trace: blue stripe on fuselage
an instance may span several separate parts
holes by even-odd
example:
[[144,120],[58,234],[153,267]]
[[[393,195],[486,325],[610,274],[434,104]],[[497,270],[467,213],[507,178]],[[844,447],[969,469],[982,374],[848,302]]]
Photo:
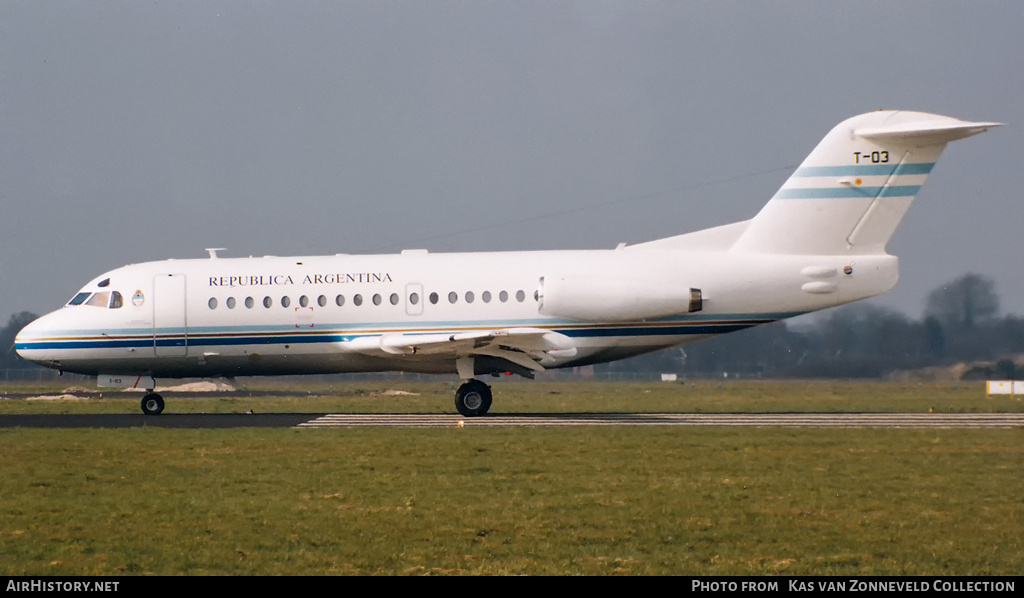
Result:
[[[570,337],[663,336],[717,334],[731,332],[799,314],[776,314],[743,317],[731,320],[668,321],[639,324],[596,326],[592,324],[583,324],[578,327],[562,325],[544,325],[543,327]],[[355,338],[369,336],[381,336],[381,332],[340,331],[334,330],[321,332],[278,334],[264,330],[196,334],[190,329],[186,336],[167,334],[156,339],[155,344],[162,347],[183,345],[212,347],[217,346],[291,344],[328,343],[346,342]],[[16,349],[20,350],[120,348],[146,348],[154,346],[154,337],[123,339],[111,338],[112,333],[101,333],[103,336],[83,336],[71,339],[58,338],[17,343]],[[397,332],[430,334],[454,332],[481,326],[465,323],[460,327],[429,329],[418,327],[415,332],[408,332],[398,328],[386,332]],[[506,323],[503,328],[511,327]]]

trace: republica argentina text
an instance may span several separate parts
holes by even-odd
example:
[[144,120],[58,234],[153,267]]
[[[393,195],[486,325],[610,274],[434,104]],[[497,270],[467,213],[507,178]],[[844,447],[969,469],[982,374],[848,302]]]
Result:
[[[388,272],[381,273],[347,273],[313,274],[304,276],[298,284],[305,285],[326,285],[356,283],[390,283],[394,281]],[[248,287],[271,286],[287,286],[296,284],[295,279],[290,275],[279,274],[275,275],[258,275],[209,277],[209,287]]]

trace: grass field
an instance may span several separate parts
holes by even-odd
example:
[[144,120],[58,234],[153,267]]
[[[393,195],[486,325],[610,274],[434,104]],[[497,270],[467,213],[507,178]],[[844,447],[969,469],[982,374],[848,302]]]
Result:
[[[689,413],[796,412],[1024,412],[1024,401],[1007,396],[987,398],[983,382],[942,385],[830,381],[751,381],[739,382],[697,381],[682,383],[640,382],[549,382],[500,379],[494,382],[494,413],[581,412],[685,412]],[[252,410],[258,413],[384,413],[452,413],[455,383],[440,378],[430,382],[292,382],[287,379],[249,380],[235,393],[196,398],[196,393],[181,398],[173,392],[165,393],[168,413],[240,413]],[[137,413],[141,392],[110,391],[85,393],[51,383],[47,384],[0,386],[0,415],[18,413]],[[6,396],[59,395],[68,391],[89,398],[85,400],[1,400]],[[413,394],[384,395],[390,389]]]
[[[1024,572],[1023,430],[817,430],[615,427],[577,428],[397,429],[64,430],[0,429],[0,573],[5,575],[180,574],[398,574],[613,574],[1018,575]],[[1020,411],[1016,400],[984,398],[983,387],[950,389],[851,383],[750,383],[719,386],[711,382],[679,385],[537,383],[496,385],[494,411],[939,411]],[[406,385],[420,396],[371,397],[377,389],[366,383],[314,397],[295,398],[296,388],[282,388],[279,397],[168,400],[168,411],[451,411],[450,384]],[[47,410],[136,412],[137,398],[82,401],[0,401],[0,414]]]

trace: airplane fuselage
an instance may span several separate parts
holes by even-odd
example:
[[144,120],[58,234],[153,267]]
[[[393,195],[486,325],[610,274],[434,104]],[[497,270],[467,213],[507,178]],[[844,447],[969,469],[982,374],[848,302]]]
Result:
[[[355,255],[171,260],[130,265],[101,275],[81,290],[91,296],[46,316],[46,337],[23,338],[18,351],[28,360],[42,354],[53,368],[88,374],[112,373],[164,377],[264,375],[388,371],[456,373],[455,359],[437,360],[432,353],[390,354],[373,341],[388,335],[436,335],[510,328],[551,330],[571,338],[577,352],[542,360],[544,368],[568,367],[610,361],[857,300],[890,289],[897,279],[897,261],[893,256],[825,257],[732,254],[719,252],[677,252],[627,247],[615,250],[442,254],[414,251],[393,255]],[[645,286],[680,282],[702,294],[701,311],[662,317],[587,321],[542,315],[542,280],[569,273],[606,287],[609,293],[631,296]],[[115,308],[106,296],[90,301],[96,294],[116,292],[123,298]]]

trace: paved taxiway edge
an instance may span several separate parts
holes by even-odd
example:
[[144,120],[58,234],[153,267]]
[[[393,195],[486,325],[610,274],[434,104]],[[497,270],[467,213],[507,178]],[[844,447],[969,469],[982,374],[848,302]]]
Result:
[[482,427],[649,426],[764,427],[813,428],[956,428],[961,429],[1024,428],[1024,413],[972,414],[939,414],[887,413],[883,414],[815,413],[768,414],[584,413],[507,414],[470,418],[449,414],[164,414],[157,416],[146,416],[141,414],[33,415],[0,415],[0,428],[135,428],[142,427],[196,429],[213,429],[246,427],[315,429],[322,428],[386,427],[391,428],[435,428],[460,427]]

